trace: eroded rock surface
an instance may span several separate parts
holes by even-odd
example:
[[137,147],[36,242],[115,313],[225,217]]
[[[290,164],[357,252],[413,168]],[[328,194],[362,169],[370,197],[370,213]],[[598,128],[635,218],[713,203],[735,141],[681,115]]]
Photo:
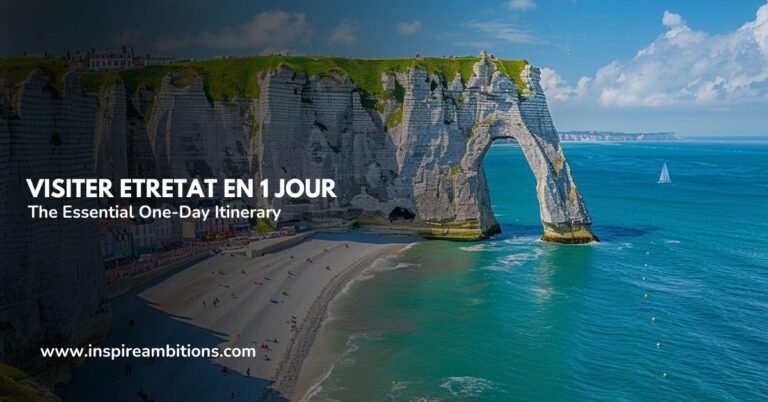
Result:
[[[95,176],[94,147],[102,149],[117,121],[102,118],[95,96],[85,94],[76,76],[67,75],[62,94],[55,92],[47,81],[33,73],[11,95],[4,94],[0,107],[0,225],[0,360],[36,372],[52,368],[41,357],[39,347],[75,346],[97,341],[107,332],[111,320],[104,269],[100,255],[98,222],[91,220],[69,219],[31,219],[27,205],[42,205],[49,208],[70,204],[77,208],[96,208],[95,199],[32,199],[25,179],[56,178],[86,178]],[[115,110],[112,104],[103,104],[104,109]],[[104,136],[95,141],[96,132]]]
[[[261,92],[258,99],[208,102],[201,77],[184,89],[172,86],[172,77],[167,76],[156,98],[145,133],[152,148],[158,175],[170,177],[199,176],[278,178],[298,177],[335,179],[341,191],[337,200],[252,200],[254,204],[282,208],[284,218],[307,221],[318,227],[343,227],[357,222],[391,233],[407,233],[439,238],[478,239],[499,231],[493,212],[481,160],[494,140],[514,138],[520,145],[537,180],[537,190],[545,240],[572,244],[596,240],[590,230],[591,220],[570,173],[539,82],[539,70],[528,65],[520,78],[526,86],[521,95],[512,79],[501,72],[491,60],[484,56],[474,67],[473,75],[465,84],[459,75],[446,79],[419,69],[381,74],[382,89],[391,90],[400,85],[406,92],[401,103],[393,97],[377,100],[379,108],[365,107],[365,96],[344,73],[309,76],[286,67],[261,73]],[[414,216],[400,216],[392,212],[404,210]]]
[[[528,65],[517,78],[498,71],[497,62],[484,55],[475,63],[471,77],[442,77],[418,68],[381,73],[381,88],[395,95],[377,98],[365,93],[342,70],[311,76],[284,66],[259,73],[259,97],[210,100],[202,76],[180,82],[173,73],[163,78],[160,87],[129,92],[120,81],[89,94],[74,74],[67,74],[61,94],[35,71],[17,86],[0,92],[0,242],[0,359],[26,367],[38,357],[38,346],[81,345],[104,335],[110,320],[96,221],[81,220],[30,220],[27,204],[62,205],[63,200],[31,201],[23,179],[57,177],[199,177],[275,179],[286,178],[333,178],[337,184],[337,199],[250,200],[253,205],[283,208],[282,219],[303,221],[321,229],[336,229],[361,224],[384,232],[473,241],[500,231],[492,210],[482,159],[495,139],[513,139],[518,142],[536,178],[544,241],[579,243],[597,240],[590,231],[591,220],[564,156],[539,83],[539,70]],[[95,206],[96,200],[78,199],[65,201],[80,208]]]

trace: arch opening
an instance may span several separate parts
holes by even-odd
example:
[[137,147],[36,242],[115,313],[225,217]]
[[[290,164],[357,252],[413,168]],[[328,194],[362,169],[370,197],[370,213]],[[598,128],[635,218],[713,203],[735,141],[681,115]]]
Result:
[[513,139],[494,140],[481,161],[485,175],[491,212],[498,224],[501,231],[516,236],[540,236],[542,230],[539,207],[536,191],[536,180],[517,141]]
[[397,221],[402,221],[413,222],[417,215],[408,209],[398,206],[397,206],[388,214],[388,218],[391,223]]

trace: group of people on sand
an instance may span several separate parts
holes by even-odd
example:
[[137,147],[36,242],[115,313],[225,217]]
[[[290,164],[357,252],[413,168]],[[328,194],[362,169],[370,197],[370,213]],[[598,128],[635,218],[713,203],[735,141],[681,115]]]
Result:
[[[212,300],[212,303],[213,307],[217,307],[220,302],[220,298],[216,297]],[[207,306],[207,304],[205,300],[203,300],[202,303],[204,308],[208,307]],[[233,294],[234,296],[234,293]]]

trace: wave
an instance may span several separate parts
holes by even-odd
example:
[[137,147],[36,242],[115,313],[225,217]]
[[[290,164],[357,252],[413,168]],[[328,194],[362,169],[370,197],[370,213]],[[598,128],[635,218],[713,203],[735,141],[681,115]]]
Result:
[[548,300],[555,292],[553,288],[551,288],[538,287],[532,289],[533,293],[536,295],[539,300]]
[[517,245],[522,244],[536,244],[541,242],[540,237],[538,236],[522,236],[518,237],[514,237],[502,240],[504,243]]
[[350,335],[345,344],[346,348],[338,358],[331,364],[327,370],[308,390],[300,400],[302,402],[309,401],[320,393],[323,389],[322,384],[328,379],[339,364],[349,364],[354,363],[354,359],[350,357],[350,355],[360,349],[357,340],[380,339],[381,335],[380,333],[373,332],[369,333],[361,332],[357,332]]
[[484,252],[495,251],[499,248],[493,243],[480,243],[470,246],[463,246],[458,248],[463,251],[474,252]]
[[634,248],[633,247],[633,244],[628,242],[623,242],[618,245],[617,250],[630,249]]
[[499,259],[506,265],[511,266],[516,266],[521,265],[525,262],[537,259],[543,254],[543,249],[537,248],[529,252],[509,255],[505,256]]
[[392,269],[398,269],[417,268],[421,268],[422,264],[417,263],[401,262],[400,262]]
[[443,379],[440,387],[448,391],[452,396],[465,397],[478,397],[485,391],[495,389],[496,387],[495,383],[489,380],[483,378],[467,376],[462,376],[460,377],[450,377]]
[[479,305],[485,303],[485,300],[481,298],[472,298],[468,300],[468,304],[471,305]]
[[397,400],[401,395],[401,391],[405,390],[411,382],[403,381],[392,381],[392,385],[390,391],[387,395],[388,399],[393,400]]
[[483,267],[480,269],[491,271],[507,271],[522,265],[530,261],[535,261],[543,254],[543,250],[540,248],[536,248],[526,252],[520,252],[506,255],[497,259],[495,264]]

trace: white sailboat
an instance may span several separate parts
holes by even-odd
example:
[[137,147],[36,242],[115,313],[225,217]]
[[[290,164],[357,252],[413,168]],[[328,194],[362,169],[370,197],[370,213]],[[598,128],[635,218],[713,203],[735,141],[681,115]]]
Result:
[[660,184],[672,183],[671,182],[671,181],[666,163],[664,163],[661,172],[658,182]]

